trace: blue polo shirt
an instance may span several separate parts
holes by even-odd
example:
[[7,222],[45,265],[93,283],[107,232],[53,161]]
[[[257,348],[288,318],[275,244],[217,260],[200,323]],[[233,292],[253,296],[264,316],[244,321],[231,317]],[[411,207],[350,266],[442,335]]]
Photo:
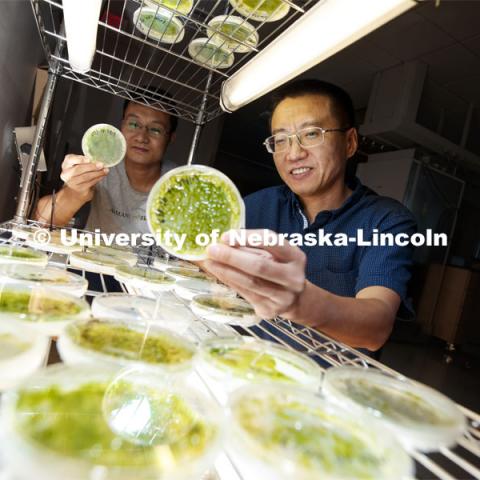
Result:
[[286,185],[267,188],[245,197],[246,213],[246,228],[251,229],[269,229],[279,233],[294,234],[302,234],[304,239],[307,233],[318,235],[320,229],[323,234],[323,245],[300,246],[307,256],[306,276],[309,281],[328,291],[341,296],[354,297],[361,290],[370,286],[380,286],[388,288],[396,292],[402,300],[402,316],[413,312],[406,302],[407,284],[411,275],[412,258],[413,250],[412,246],[360,246],[356,243],[349,241],[347,245],[329,246],[326,237],[332,243],[337,233],[343,233],[350,238],[357,237],[357,231],[361,229],[363,233],[363,243],[372,242],[375,231],[378,236],[382,233],[405,233],[411,236],[416,230],[416,222],[410,211],[396,200],[378,195],[355,178],[348,185],[353,192],[339,209],[320,211],[312,223],[309,223],[298,198]]

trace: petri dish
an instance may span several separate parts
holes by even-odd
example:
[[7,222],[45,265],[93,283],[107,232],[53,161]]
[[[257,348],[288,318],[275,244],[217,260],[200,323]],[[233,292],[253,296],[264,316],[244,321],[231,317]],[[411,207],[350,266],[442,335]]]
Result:
[[407,450],[431,451],[450,446],[466,431],[466,419],[455,403],[442,394],[431,388],[417,382],[393,377],[382,372],[358,368],[331,368],[326,371],[322,388],[326,396],[353,412],[366,413],[370,415],[392,431]]
[[191,301],[194,296],[201,294],[212,294],[221,295],[236,296],[236,293],[228,287],[222,284],[210,280],[192,279],[186,280],[178,280],[174,286],[174,291],[177,296],[184,300]]
[[229,0],[231,5],[237,12],[251,20],[262,22],[275,22],[285,17],[288,13],[290,8],[289,5],[282,0]]
[[162,176],[152,189],[147,200],[147,219],[150,230],[157,238],[160,244],[168,253],[185,260],[201,260],[206,258],[206,248],[214,239],[215,234],[220,235],[227,230],[243,228],[245,223],[245,207],[239,192],[231,180],[218,170],[202,165],[195,165],[175,168]]
[[78,252],[73,252],[69,257],[69,262],[71,267],[82,269],[96,273],[100,273],[110,275],[114,275],[116,267],[132,265],[128,262],[129,258],[125,257],[121,254],[111,255],[98,250],[95,248],[87,249],[89,250]]
[[267,480],[283,480],[290,479],[315,480],[320,478],[331,479],[390,479],[411,478],[414,463],[389,431],[374,423],[365,415],[356,415],[307,391],[289,386],[271,385],[258,386],[248,385],[234,392],[229,399],[229,414],[228,422],[230,429],[228,451],[240,469],[243,478],[260,478]]
[[292,349],[288,349],[272,342],[242,337],[229,337],[225,338],[215,338],[204,341],[201,346],[199,355],[201,370],[215,382],[223,385],[223,389],[228,392],[249,382],[260,383],[280,383],[301,386],[312,391],[316,391],[320,388],[322,371],[315,361],[303,354]]
[[[25,244],[38,250],[61,254],[68,254],[74,251],[78,251],[82,249],[82,246],[78,243],[76,234],[74,238],[68,229],[54,230],[50,231],[47,229],[42,229],[38,228],[29,238],[26,239]],[[41,242],[36,235],[37,232],[41,232],[40,237]]]
[[58,336],[66,325],[73,321],[88,318],[90,314],[89,304],[84,300],[51,288],[46,288],[38,286],[24,285],[12,282],[2,282],[0,286],[0,321],[19,323],[41,332],[46,335]]
[[172,289],[176,281],[175,278],[163,272],[147,267],[133,266],[122,266],[115,269],[114,277],[116,280],[134,288],[145,289],[156,291],[167,291]]
[[82,141],[82,150],[84,155],[92,162],[98,162],[103,164],[107,167],[112,167],[120,163],[126,155],[126,141],[121,131],[109,124],[96,124],[88,129],[83,136]]
[[27,285],[32,284],[43,287],[50,288],[70,294],[79,297],[84,295],[88,287],[88,281],[81,276],[60,268],[51,266],[41,267],[33,265],[19,264],[12,264],[8,265],[0,265],[0,279],[4,279],[11,282]]
[[241,17],[229,15],[223,15],[215,17],[208,22],[207,35],[216,43],[236,53],[246,53],[257,47],[259,37],[257,32],[254,27]]
[[0,322],[0,391],[12,388],[19,384],[27,377],[43,365],[47,355],[49,346],[49,341],[48,337],[39,332],[8,322]]
[[238,325],[246,327],[251,326],[260,322],[261,318],[256,315],[253,307],[243,299],[230,296],[213,295],[209,294],[195,295],[190,304],[191,309],[196,315],[209,321],[226,324]]
[[133,17],[133,21],[136,28],[151,39],[166,44],[174,44],[182,41],[184,37],[184,27],[182,22],[169,10],[162,8],[149,8],[143,7],[135,11]]
[[188,48],[189,54],[195,62],[203,66],[215,69],[225,69],[231,67],[234,62],[234,54],[227,48],[221,45],[224,42],[219,43],[210,38],[205,38],[197,38],[191,41]]
[[193,263],[182,260],[171,258],[158,257],[154,259],[153,264],[154,268],[164,271],[168,268],[176,267],[187,268],[194,270],[200,270],[198,266]]
[[58,343],[58,347],[61,358],[66,364],[87,363],[105,363],[116,364],[123,367],[143,367],[157,374],[175,374],[187,372],[191,370],[196,351],[195,345],[178,335],[153,323],[141,322],[129,322],[117,320],[96,318],[88,321],[76,322],[68,326],[60,337]]
[[138,480],[166,479],[185,480],[199,477],[214,461],[222,438],[223,416],[202,393],[178,384],[168,384],[142,371],[127,372],[101,365],[80,365],[74,366],[54,365],[36,373],[15,390],[6,394],[2,406],[2,429],[10,439],[4,453],[8,471],[18,478],[32,478],[33,474],[36,480],[77,480],[94,479],[125,480],[134,478]]
[[168,267],[165,271],[167,274],[179,280],[188,280],[192,279],[206,281],[216,281],[213,276],[205,272],[199,270],[195,270],[191,268],[177,267]]
[[0,264],[20,263],[34,265],[46,266],[48,262],[48,255],[44,252],[40,252],[28,247],[23,247],[12,245],[0,245]]
[[145,4],[155,9],[159,6],[164,6],[177,11],[184,15],[189,14],[193,7],[193,0],[145,0]]

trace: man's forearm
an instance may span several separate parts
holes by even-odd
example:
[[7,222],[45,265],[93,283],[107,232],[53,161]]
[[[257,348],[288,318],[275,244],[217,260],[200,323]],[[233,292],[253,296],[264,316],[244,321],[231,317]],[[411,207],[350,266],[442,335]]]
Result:
[[[56,194],[54,212],[53,224],[59,226],[66,225],[73,217],[82,206],[90,200],[89,198],[78,195],[79,194],[68,187],[64,187]],[[39,200],[34,216],[35,220],[47,223],[50,223],[51,219],[52,205],[52,196],[48,195]]]
[[395,316],[391,309],[380,300],[373,298],[358,298],[342,297],[331,293],[307,281],[305,289],[300,296],[296,307],[283,316],[295,322],[316,328],[335,339],[354,347],[358,347],[376,350],[384,344],[390,334]]

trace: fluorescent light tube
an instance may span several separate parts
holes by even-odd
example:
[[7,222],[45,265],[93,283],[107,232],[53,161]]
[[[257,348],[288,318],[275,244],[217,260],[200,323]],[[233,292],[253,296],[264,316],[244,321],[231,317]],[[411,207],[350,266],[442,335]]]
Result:
[[63,0],[64,19],[67,43],[69,62],[73,71],[80,73],[86,73],[91,67],[96,48],[97,30],[102,0]]
[[265,94],[302,73],[331,56],[412,7],[417,3],[413,0],[323,0],[304,14],[284,32],[243,67],[223,83],[220,101],[223,109],[230,112],[234,111]]

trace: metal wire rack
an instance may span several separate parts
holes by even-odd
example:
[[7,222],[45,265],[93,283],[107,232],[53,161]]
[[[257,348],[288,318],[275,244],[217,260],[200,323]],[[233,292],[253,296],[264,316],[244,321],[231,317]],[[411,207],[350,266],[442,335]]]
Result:
[[[221,114],[219,99],[222,82],[250,60],[255,54],[264,48],[319,0],[279,0],[277,8],[260,20],[256,14],[267,0],[259,1],[247,16],[241,16],[227,0],[195,0],[191,11],[187,15],[168,7],[173,4],[160,0],[105,0],[98,25],[97,48],[91,70],[85,74],[76,73],[71,69],[68,59],[65,34],[62,28],[63,10],[60,0],[31,0],[46,57],[52,69],[64,77],[113,94],[166,111],[191,122],[202,124],[211,120]],[[254,28],[251,38],[258,35],[258,45],[247,44],[241,39],[233,49],[234,61],[229,68],[221,68],[213,61],[206,64],[199,64],[199,55],[192,57],[189,53],[189,44],[194,38],[207,38],[207,30],[219,33],[225,23],[234,16],[240,19],[237,29],[250,25]],[[134,20],[134,12],[145,7],[153,8],[157,13],[163,9],[173,14],[165,28],[166,30],[178,19],[183,25],[183,34],[180,30],[175,38],[168,40],[164,33],[154,38],[150,35],[152,26],[144,33],[139,29],[140,15]],[[225,44],[233,39],[236,31],[216,36],[217,41],[209,40],[208,44],[215,47],[210,54],[212,59],[224,55]],[[212,19],[220,15],[225,16],[221,24],[216,27],[207,26]],[[280,9],[285,10],[285,4],[289,10],[285,16],[277,21],[272,21]],[[152,86],[162,89],[162,93],[150,91]],[[238,53],[244,47],[248,48],[248,52]]]
[[[378,369],[393,376],[402,377],[399,373],[377,361],[308,327],[296,324],[290,321],[279,318],[272,320],[264,320],[258,325],[246,328],[241,328],[207,322],[197,316],[185,334],[198,341],[215,336],[246,335],[272,341],[301,352],[315,360],[323,370],[333,366],[353,366]],[[443,448],[436,452],[427,454],[421,453],[412,453],[416,468],[416,478],[448,480],[470,478],[480,479],[480,415],[460,406],[468,421],[468,431],[453,448]],[[154,292],[130,288],[107,275],[95,274],[81,270],[81,275],[90,279],[95,278],[86,294],[87,298],[114,291],[147,296],[157,298]],[[219,458],[216,464],[216,477],[214,471],[209,478],[242,480],[241,476],[225,451]],[[22,241],[14,239],[11,233],[14,222],[0,223],[0,245],[22,244]],[[160,252],[141,249],[137,251],[139,265],[151,265],[154,257]],[[68,255],[50,254],[50,264],[70,269],[78,273],[78,269],[73,269],[68,265]],[[208,386],[200,375],[200,379],[208,391]],[[29,226],[39,225],[35,222],[28,222]],[[186,301],[179,299],[187,307]]]

